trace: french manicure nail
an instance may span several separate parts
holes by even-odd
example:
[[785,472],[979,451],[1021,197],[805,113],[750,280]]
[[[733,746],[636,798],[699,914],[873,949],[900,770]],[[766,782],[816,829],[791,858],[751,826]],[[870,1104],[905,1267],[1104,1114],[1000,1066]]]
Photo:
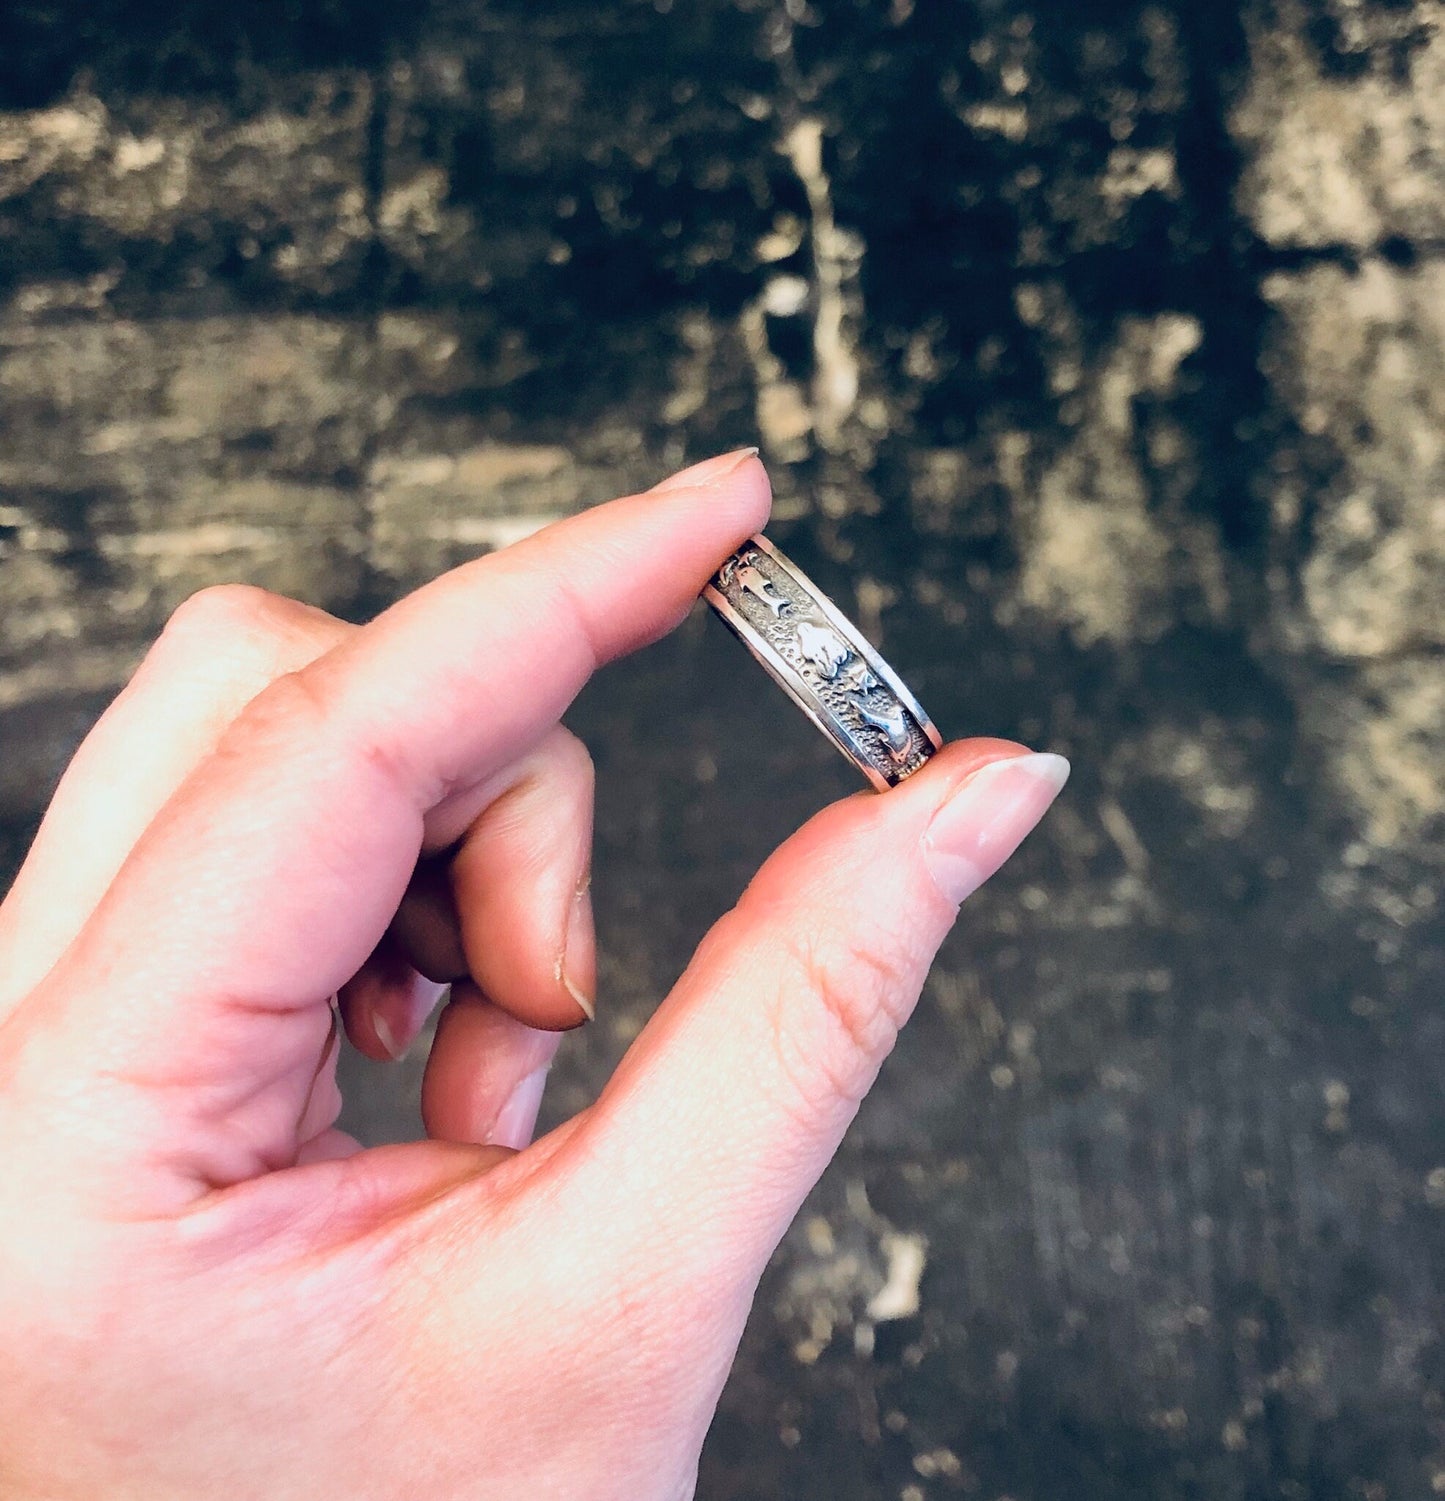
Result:
[[1071,766],[1062,755],[1032,753],[987,764],[967,778],[935,815],[924,836],[922,846],[924,860],[936,884],[951,902],[960,903],[994,874],[1041,819],[1066,783]]
[[754,446],[733,451],[710,459],[685,469],[654,486],[651,493],[662,493],[685,489],[701,488],[721,481],[750,459],[757,456],[761,450]]
[[571,996],[589,1022],[595,1020],[595,1004],[590,993],[579,984],[579,977],[593,974],[595,970],[595,938],[592,922],[589,874],[575,891],[568,918],[563,950],[556,964],[556,977]]
[[550,1065],[544,1065],[523,1078],[515,1087],[499,1112],[488,1134],[487,1144],[507,1147],[520,1150],[528,1145],[532,1139]]
[[387,1054],[394,1061],[399,1061],[404,1055],[407,1049],[399,1044],[395,1033],[391,1025],[380,1011],[372,1010],[370,1019],[373,1032]]

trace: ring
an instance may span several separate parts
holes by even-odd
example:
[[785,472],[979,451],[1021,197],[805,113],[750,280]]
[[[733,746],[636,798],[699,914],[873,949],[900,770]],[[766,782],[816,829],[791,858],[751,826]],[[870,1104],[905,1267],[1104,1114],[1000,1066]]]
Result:
[[918,770],[943,745],[939,732],[908,689],[837,607],[783,554],[763,536],[756,534],[724,563],[703,591],[703,596],[775,680],[877,790],[887,790]]

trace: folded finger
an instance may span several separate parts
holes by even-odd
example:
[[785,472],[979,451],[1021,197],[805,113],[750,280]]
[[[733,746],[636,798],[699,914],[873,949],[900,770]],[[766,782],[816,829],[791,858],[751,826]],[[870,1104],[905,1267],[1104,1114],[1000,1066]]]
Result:
[[310,663],[355,628],[318,609],[252,587],[229,585],[203,590],[181,605],[134,675],[83,741],[60,783],[24,865],[0,911],[0,1017],[49,970],[79,930],[146,827],[195,766],[210,753],[239,711],[274,679]]
[[757,460],[739,456],[668,489],[597,507],[432,582],[253,700],[151,824],[62,964],[25,1005],[46,1013],[47,1045],[63,1050],[83,1036],[82,1056],[101,1045],[111,1079],[166,1079],[164,1172],[182,1195],[263,1171],[287,1150],[280,1125],[288,1114],[273,1094],[296,1069],[286,1050],[314,1047],[316,1022],[297,1025],[361,967],[395,914],[422,849],[464,831],[440,828],[433,812],[486,803],[488,789],[509,786],[509,767],[542,741],[596,665],[663,635],[684,616],[712,569],[767,516],[768,482]]
[[460,918],[452,882],[450,853],[437,856],[424,856],[419,863],[400,905],[390,930],[396,944],[418,972],[436,982],[443,983],[466,977],[467,961],[462,942]]
[[361,1051],[379,1060],[398,1059],[410,1048],[447,982],[469,977],[493,1005],[532,1026],[555,1031],[576,1026],[593,1015],[595,939],[588,886],[593,815],[593,767],[584,745],[559,725],[510,769],[511,784],[484,807],[451,855],[421,860],[388,932],[357,975],[341,988],[342,1012],[350,1038]]
[[421,860],[386,936],[356,978],[343,987],[343,1010],[352,1041],[371,1056],[397,1058],[410,1047],[435,1001],[436,983],[470,977],[493,1004],[531,1026],[557,1031],[577,1026],[594,1015],[595,937],[589,885],[594,781],[591,759],[581,741],[558,725],[533,750],[511,765],[506,788],[488,787],[488,801],[449,856]]
[[419,971],[392,931],[387,931],[355,975],[338,989],[339,1012],[349,1041],[366,1056],[381,1062],[395,1062],[406,1054],[448,986]]
[[490,1003],[474,985],[464,982],[454,987],[452,997],[440,1015],[423,1082],[422,1113],[428,1135],[439,1140],[519,1149],[530,1143],[548,1071],[560,1040],[558,1032],[533,1029]]
[[468,971],[491,1002],[531,1026],[554,1029],[574,1027],[594,1015],[595,937],[589,887],[593,820],[594,773],[589,754],[576,737],[559,725],[517,766],[514,784],[481,813],[464,839],[451,865],[452,884]]

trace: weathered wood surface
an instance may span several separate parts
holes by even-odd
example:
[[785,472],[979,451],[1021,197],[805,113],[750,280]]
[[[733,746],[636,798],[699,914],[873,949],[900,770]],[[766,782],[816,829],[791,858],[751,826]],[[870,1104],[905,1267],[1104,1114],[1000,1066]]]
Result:
[[[246,578],[360,616],[445,565],[710,451],[759,438],[780,484],[778,537],[871,628],[945,730],[1008,733],[1073,756],[1075,782],[1014,868],[971,906],[846,1149],[771,1270],[705,1461],[704,1497],[1416,1499],[1445,1491],[1441,875],[1445,676],[1445,36],[1427,0],[958,4],[756,0],[171,6],[100,0],[0,9],[0,863],[12,870],[68,750],[178,600],[208,581]],[[603,949],[602,1019],[563,1053],[549,1109],[586,1101],[705,929],[776,840],[849,779],[783,699],[755,713],[756,670],[714,624],[700,620],[591,688],[573,716],[600,763],[597,894]],[[416,1068],[350,1071],[352,1118],[378,1137],[412,1130]]]

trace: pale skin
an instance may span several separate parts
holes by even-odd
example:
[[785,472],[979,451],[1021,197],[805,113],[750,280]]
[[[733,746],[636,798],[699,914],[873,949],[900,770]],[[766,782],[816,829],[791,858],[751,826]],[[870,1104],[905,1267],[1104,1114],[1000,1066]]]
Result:
[[[595,947],[587,893],[593,775],[584,750],[557,722],[592,670],[674,627],[720,561],[767,519],[769,484],[756,458],[726,455],[647,493],[597,508],[439,578],[362,628],[252,589],[210,590],[185,606],[74,759],[0,919],[0,1492],[11,1501],[376,1498],[680,1501],[693,1493],[699,1452],[766,1259],[832,1154],[912,1007],[959,902],[1013,851],[1059,791],[1062,763],[1002,740],[955,742],[900,788],[831,805],[784,843],[706,940],[594,1106],[532,1143],[541,1078],[559,1037],[593,1006]],[[441,993],[437,979],[457,979],[426,1065],[423,1141],[367,1151],[338,1131],[332,996],[354,1044],[382,1060],[408,1047]]]

